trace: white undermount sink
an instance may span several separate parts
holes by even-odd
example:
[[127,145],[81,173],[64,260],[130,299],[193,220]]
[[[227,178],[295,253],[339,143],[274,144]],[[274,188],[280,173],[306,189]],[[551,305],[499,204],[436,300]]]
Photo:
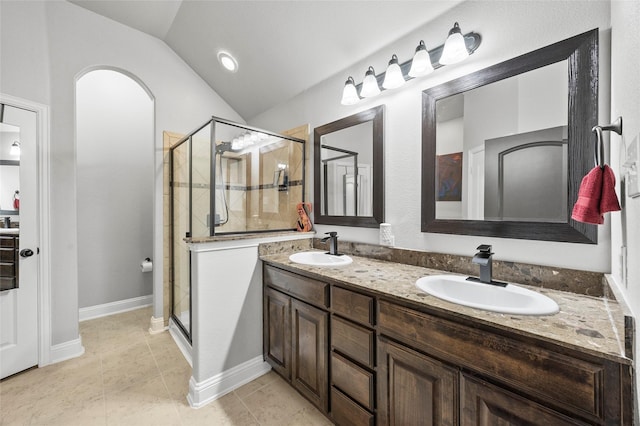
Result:
[[300,252],[290,255],[289,260],[296,263],[313,266],[327,266],[331,267],[348,265],[354,260],[346,255],[331,255],[325,252],[319,251],[308,251],[306,252]]
[[550,315],[558,312],[559,308],[556,302],[543,294],[508,283],[505,287],[471,281],[467,281],[465,277],[452,275],[434,275],[420,278],[416,282],[416,286],[421,290],[431,295],[450,302],[479,309],[503,313],[525,315]]

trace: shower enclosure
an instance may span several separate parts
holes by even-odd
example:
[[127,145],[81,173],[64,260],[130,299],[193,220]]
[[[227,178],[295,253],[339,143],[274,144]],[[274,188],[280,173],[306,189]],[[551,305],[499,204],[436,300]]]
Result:
[[298,203],[305,201],[305,141],[250,127],[215,117],[173,145],[170,150],[170,226],[172,308],[172,318],[189,340],[191,335],[190,262],[189,248],[186,239],[193,241],[207,241],[213,237],[295,230],[298,217],[296,207]]

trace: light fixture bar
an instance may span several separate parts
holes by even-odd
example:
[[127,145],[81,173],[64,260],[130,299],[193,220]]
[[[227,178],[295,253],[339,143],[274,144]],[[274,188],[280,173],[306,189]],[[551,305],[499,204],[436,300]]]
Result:
[[[481,44],[481,38],[480,34],[471,31],[463,36],[469,55],[473,54]],[[444,42],[443,44],[433,49],[429,50],[429,54],[432,59],[432,63],[434,70],[443,67],[444,65],[435,60],[440,58],[444,47]],[[411,66],[412,58],[399,65],[407,81],[415,78],[408,75]],[[386,71],[385,71],[375,76],[378,82],[378,84],[381,88],[385,77]],[[362,87],[362,82],[356,85],[358,92],[360,92]]]

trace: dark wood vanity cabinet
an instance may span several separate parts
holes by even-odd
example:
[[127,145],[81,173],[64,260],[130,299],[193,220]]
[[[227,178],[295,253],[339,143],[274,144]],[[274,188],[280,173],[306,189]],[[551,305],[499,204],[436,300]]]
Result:
[[553,411],[539,404],[474,377],[461,373],[460,380],[460,409],[461,415],[460,426],[529,425],[552,425],[557,426],[584,425],[588,424]]
[[433,425],[452,426],[458,424],[458,370],[429,357],[383,337],[379,337],[378,342],[378,396],[379,400],[378,409],[378,425]]
[[[418,382],[432,380],[437,383],[438,376],[429,373],[428,379],[421,376],[426,371],[427,360],[436,365],[443,363],[458,371],[456,382],[459,390],[454,392],[452,400],[459,408],[461,425],[585,425],[633,425],[631,389],[632,372],[630,366],[540,340],[508,333],[503,334],[473,322],[452,321],[388,301],[379,300],[378,331],[380,335],[378,361],[380,419],[385,408],[394,406],[397,389],[402,389],[403,397],[421,401],[427,385]],[[403,377],[410,385],[383,385],[383,369],[387,368],[389,380],[396,380],[390,366],[402,351],[413,354],[414,364],[405,360],[406,365],[413,366],[413,374],[403,372]],[[392,352],[385,348],[387,337],[397,341]],[[431,398],[435,413],[444,404],[436,398]],[[398,421],[397,414],[390,413],[388,417]],[[399,424],[391,421],[381,424]]]
[[319,408],[337,425],[465,425],[633,425],[632,366],[592,354],[483,324],[478,320],[444,317],[411,303],[364,290],[360,292],[339,283],[326,283],[264,264],[264,356],[273,368]]
[[264,358],[276,372],[291,383],[294,387],[324,413],[328,413],[328,343],[329,329],[328,296],[328,284],[302,277],[273,267],[265,266],[263,270],[264,294],[263,316],[264,318],[263,333]]
[[264,297],[263,314],[264,318],[263,337],[264,356],[276,372],[289,381],[291,377],[291,322],[290,318],[291,312],[291,298],[284,294],[274,290],[266,286],[264,290]]
[[376,404],[375,389],[376,384],[375,361],[376,353],[374,323],[375,325],[375,301],[374,297],[331,285],[331,374],[331,392],[330,416],[337,425],[346,426],[373,426],[375,422],[375,408]]
[[18,253],[19,247],[19,237],[12,235],[0,235],[0,291],[13,289],[18,287],[19,277],[19,257]]

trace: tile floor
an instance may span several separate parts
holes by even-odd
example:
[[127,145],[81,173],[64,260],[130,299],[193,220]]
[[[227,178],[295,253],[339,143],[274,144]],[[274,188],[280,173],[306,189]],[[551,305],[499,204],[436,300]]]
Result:
[[186,400],[191,368],[167,332],[151,336],[147,331],[151,314],[150,307],[103,318],[82,322],[80,328],[85,354],[78,358],[15,375],[0,382],[0,425],[84,426],[103,425],[141,426],[148,425],[279,425],[331,425],[327,419],[277,375],[271,372],[245,385],[200,409],[191,409]]

